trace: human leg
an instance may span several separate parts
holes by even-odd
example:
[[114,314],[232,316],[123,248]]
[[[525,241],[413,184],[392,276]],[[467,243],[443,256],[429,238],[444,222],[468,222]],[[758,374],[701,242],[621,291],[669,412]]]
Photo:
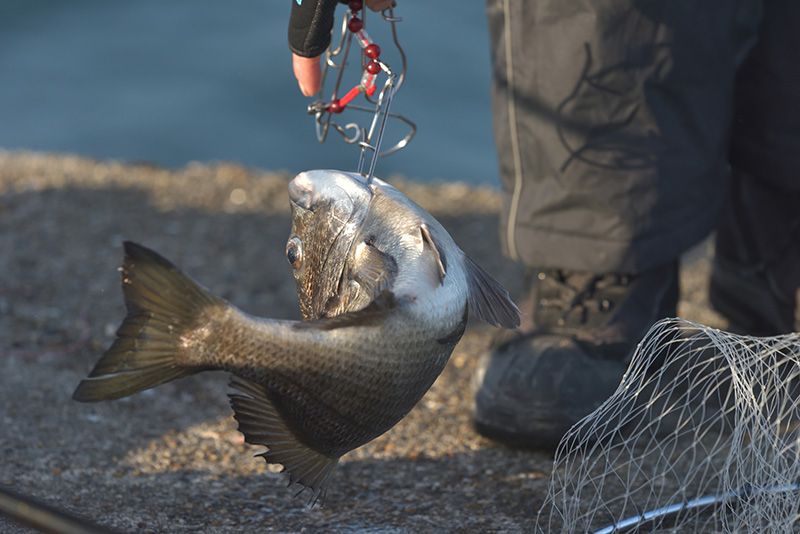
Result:
[[733,328],[748,334],[771,335],[786,333],[800,329],[797,319],[797,296],[800,285],[800,52],[800,34],[797,30],[800,19],[800,4],[792,0],[768,0],[764,4],[759,40],[737,75],[730,159],[733,170],[730,191],[717,231],[716,249],[710,294],[712,305],[729,319]]
[[489,0],[488,7],[494,73],[493,102],[496,138],[506,199],[502,222],[505,251],[528,266],[532,282],[526,309],[530,317],[524,334],[500,347],[480,365],[475,421],[481,433],[525,445],[552,448],[566,429],[605,399],[619,383],[628,353],[654,320],[676,312],[678,255],[711,231],[721,206],[727,175],[728,137],[736,67],[754,42],[759,2],[718,2],[609,0],[596,2]]

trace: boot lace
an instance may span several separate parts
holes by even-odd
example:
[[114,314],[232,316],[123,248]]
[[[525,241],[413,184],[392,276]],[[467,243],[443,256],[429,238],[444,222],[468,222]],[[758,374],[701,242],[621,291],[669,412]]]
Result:
[[538,271],[536,277],[538,299],[535,303],[534,321],[538,326],[546,328],[575,327],[598,325],[603,324],[608,320],[607,316],[615,307],[615,292],[623,292],[630,283],[631,277],[623,274],[600,274],[567,272],[562,270]]

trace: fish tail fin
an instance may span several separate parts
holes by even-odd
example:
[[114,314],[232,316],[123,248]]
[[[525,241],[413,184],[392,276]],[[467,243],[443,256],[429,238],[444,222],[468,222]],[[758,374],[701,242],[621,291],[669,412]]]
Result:
[[223,300],[213,296],[185,275],[168,261],[153,251],[127,240],[124,244],[125,256],[121,270],[123,292],[128,313],[117,332],[117,338],[97,363],[87,378],[80,382],[73,395],[73,399],[83,402],[118,399],[209,368],[201,366],[180,364],[178,357],[182,336],[198,326],[208,307],[226,305]]

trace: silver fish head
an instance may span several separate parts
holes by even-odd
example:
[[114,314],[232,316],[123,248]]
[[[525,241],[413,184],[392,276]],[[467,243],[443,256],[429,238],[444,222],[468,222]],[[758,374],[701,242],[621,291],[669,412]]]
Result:
[[326,316],[331,303],[338,295],[340,282],[346,266],[349,252],[367,215],[372,194],[359,174],[329,170],[314,170],[298,174],[288,185],[292,214],[292,228],[286,247],[286,257],[292,267],[297,288],[301,314],[306,321]]

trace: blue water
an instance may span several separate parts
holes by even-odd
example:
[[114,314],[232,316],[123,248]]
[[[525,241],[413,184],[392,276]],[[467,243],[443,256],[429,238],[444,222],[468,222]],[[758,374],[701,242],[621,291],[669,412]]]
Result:
[[[324,146],[316,142],[311,118],[304,112],[308,101],[300,95],[292,75],[285,33],[290,0],[0,0],[0,147],[76,153],[92,157],[151,162],[168,167],[179,167],[190,161],[229,160],[255,167],[296,171],[312,168],[355,168],[357,151],[332,137]],[[489,105],[490,68],[484,2],[400,0],[397,13],[405,18],[398,28],[411,63],[407,80],[392,109],[406,114],[419,125],[419,134],[407,149],[378,163],[378,175],[387,176],[397,173],[421,180],[462,180],[472,183],[497,184],[497,171]],[[389,42],[379,30],[383,22],[372,16],[367,28],[385,50]],[[358,73],[350,72],[351,85],[357,82]]]

